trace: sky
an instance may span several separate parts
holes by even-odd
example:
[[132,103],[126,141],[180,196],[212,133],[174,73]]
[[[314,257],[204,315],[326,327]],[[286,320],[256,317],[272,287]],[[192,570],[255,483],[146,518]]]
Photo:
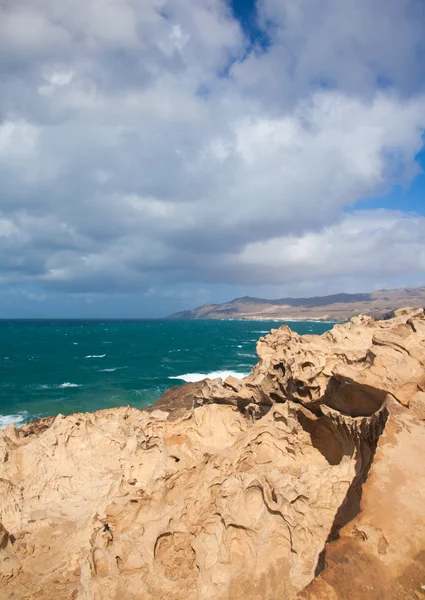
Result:
[[221,302],[245,295],[270,298],[370,291],[385,288],[425,285],[425,2],[419,0],[147,0],[6,0],[0,4],[0,317],[158,317],[206,303]]

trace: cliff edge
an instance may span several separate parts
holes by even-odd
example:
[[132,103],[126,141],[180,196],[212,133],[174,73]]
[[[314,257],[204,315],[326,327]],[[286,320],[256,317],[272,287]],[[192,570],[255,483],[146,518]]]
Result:
[[425,440],[425,311],[403,308],[391,320],[375,321],[369,317],[356,317],[321,336],[299,336],[285,326],[258,340],[259,362],[246,379],[209,380],[169,390],[154,408],[142,411],[128,407],[43,420],[18,429],[11,425],[0,433],[0,596],[6,600],[92,600],[277,600],[299,598],[314,600],[396,600],[425,598],[425,464],[422,459]]

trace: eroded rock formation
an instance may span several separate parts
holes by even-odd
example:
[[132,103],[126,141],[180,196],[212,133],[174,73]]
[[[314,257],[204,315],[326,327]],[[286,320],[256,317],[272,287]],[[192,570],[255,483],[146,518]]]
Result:
[[[302,596],[311,600],[347,598],[421,598],[420,575],[408,578],[409,568],[419,573],[425,551],[425,468],[421,461],[425,430],[423,397],[425,390],[425,318],[422,310],[398,311],[394,319],[377,322],[362,316],[321,336],[298,336],[285,326],[258,341],[259,363],[245,380],[216,380],[170,390],[152,412],[127,407],[57,418],[18,430],[13,425],[0,432],[0,593],[1,599],[170,600],[282,600]],[[364,571],[361,579],[340,560],[342,554]],[[158,407],[171,409],[178,396],[178,411],[171,415]],[[185,410],[192,400],[196,408]]]

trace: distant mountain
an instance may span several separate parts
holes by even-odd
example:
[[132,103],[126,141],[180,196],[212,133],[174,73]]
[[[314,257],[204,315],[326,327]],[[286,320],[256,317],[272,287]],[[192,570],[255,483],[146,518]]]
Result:
[[247,296],[235,299],[227,303],[204,305],[194,309],[172,314],[169,319],[208,319],[295,320],[345,321],[354,315],[363,314],[371,315],[377,318],[382,318],[392,313],[395,309],[407,306],[414,307],[425,307],[425,287],[419,288],[404,288],[366,293],[351,294],[343,293],[320,297],[300,298],[262,299]]

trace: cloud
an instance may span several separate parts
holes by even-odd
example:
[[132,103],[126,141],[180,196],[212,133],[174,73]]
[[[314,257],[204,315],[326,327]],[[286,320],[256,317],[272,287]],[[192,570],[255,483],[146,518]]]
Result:
[[[249,272],[256,273],[256,279],[261,281],[265,270],[271,281],[280,282],[285,280],[302,281],[307,278],[311,280],[319,280],[323,278],[342,278],[348,274],[352,277],[377,279],[388,278],[402,273],[408,276],[418,272],[425,273],[425,216],[406,215],[398,211],[376,210],[374,211],[358,211],[345,214],[342,219],[318,232],[309,232],[299,237],[289,236],[247,245],[239,258],[239,270]],[[273,264],[269,259],[270,255],[274,257]]]
[[425,17],[425,5],[419,0],[303,0],[295,2],[291,0],[259,0],[258,5],[261,20],[271,39],[271,47],[266,56],[251,55],[249,60],[239,64],[235,72],[250,92],[261,95],[263,102],[267,102],[268,91],[272,85],[276,93],[268,98],[278,111],[284,97],[286,102],[292,103],[309,93],[312,87],[336,88],[350,94],[365,96],[375,95],[377,87],[395,88],[404,96],[422,90],[425,75],[423,25]]
[[[170,286],[215,284],[270,285],[316,281],[320,274],[330,280],[381,272],[395,278],[408,270],[425,271],[423,259],[408,267],[407,249],[422,257],[422,217],[396,212],[356,212],[357,200],[385,193],[396,183],[407,185],[419,171],[415,158],[422,148],[425,123],[424,60],[424,42],[420,34],[421,2],[329,0],[295,2],[259,1],[259,20],[269,35],[270,46],[252,46],[225,1],[177,0],[173,2],[126,0],[57,3],[52,0],[18,0],[0,7],[0,106],[0,283],[4,286],[34,286],[43,293],[72,294],[145,293],[150,290],[171,300]],[[390,265],[384,262],[394,247],[399,248]]]

